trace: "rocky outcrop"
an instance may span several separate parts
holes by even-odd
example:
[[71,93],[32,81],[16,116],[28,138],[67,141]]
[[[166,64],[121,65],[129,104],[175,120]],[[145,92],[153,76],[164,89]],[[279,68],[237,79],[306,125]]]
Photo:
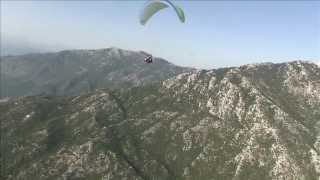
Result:
[[8,179],[95,179],[111,180],[116,179],[135,179],[139,180],[164,179],[204,180],[209,179],[252,180],[257,179],[292,180],[301,179],[318,180],[320,175],[320,69],[316,64],[297,61],[283,64],[259,64],[213,70],[202,70],[180,74],[161,83],[121,90],[100,90],[84,95],[72,97],[51,97],[39,96],[14,99],[1,103],[0,114],[4,143],[1,147],[5,155],[6,165],[5,174]]

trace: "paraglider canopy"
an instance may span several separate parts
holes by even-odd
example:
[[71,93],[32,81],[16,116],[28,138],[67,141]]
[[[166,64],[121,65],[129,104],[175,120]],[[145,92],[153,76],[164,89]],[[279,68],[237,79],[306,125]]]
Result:
[[149,0],[144,7],[144,8],[142,11],[140,18],[140,23],[141,25],[145,25],[152,16],[161,10],[166,8],[171,7],[176,13],[180,21],[183,23],[185,22],[185,16],[183,10],[179,7],[173,4],[171,1],[167,0]]

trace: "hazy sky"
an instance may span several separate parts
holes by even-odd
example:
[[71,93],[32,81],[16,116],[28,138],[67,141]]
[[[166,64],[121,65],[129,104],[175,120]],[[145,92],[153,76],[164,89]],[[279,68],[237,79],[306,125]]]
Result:
[[145,1],[141,0],[137,1],[128,1],[27,1],[1,1],[1,39],[14,39],[41,45],[55,46],[61,48],[84,48],[88,49],[103,48],[113,46],[125,49],[136,50],[145,50],[179,65],[192,66],[204,68],[212,68],[224,66],[233,66],[250,63],[271,61],[272,62],[280,62],[300,59],[305,60],[320,61],[320,1],[210,1],[172,1],[184,9],[186,16],[186,24],[181,24],[172,9],[165,9],[150,20],[146,26],[140,26],[138,18]]

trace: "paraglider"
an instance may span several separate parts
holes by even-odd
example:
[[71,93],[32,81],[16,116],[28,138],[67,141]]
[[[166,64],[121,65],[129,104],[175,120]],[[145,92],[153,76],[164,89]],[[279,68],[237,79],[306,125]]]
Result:
[[143,51],[141,51],[139,52],[146,56],[144,60],[147,64],[148,62],[148,64],[153,62],[153,56]]
[[[150,19],[153,16],[161,10],[169,7],[173,9],[178,17],[180,21],[180,22],[184,23],[185,21],[185,16],[184,11],[180,7],[175,5],[169,0],[149,0],[145,5],[141,13],[140,18],[140,23],[141,25],[145,25]],[[147,57],[143,60],[147,63],[152,63],[153,61],[153,56],[143,52],[142,53]]]
[[174,5],[171,1],[167,0],[149,0],[144,7],[140,17],[140,23],[141,25],[145,25],[152,16],[157,13],[161,10],[169,7],[173,9],[176,13],[180,21],[180,22],[184,23],[185,22],[185,18],[184,11],[178,6]]
[[146,57],[145,60],[146,63],[152,63],[153,62],[153,58],[152,55],[150,55]]

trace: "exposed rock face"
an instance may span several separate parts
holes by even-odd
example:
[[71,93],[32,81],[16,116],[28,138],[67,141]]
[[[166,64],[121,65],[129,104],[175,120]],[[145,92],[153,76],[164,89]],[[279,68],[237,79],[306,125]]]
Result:
[[97,88],[113,88],[138,86],[166,79],[183,72],[190,71],[191,69],[176,66],[162,59],[158,58],[151,65],[144,62],[145,55],[139,52],[129,51],[116,48],[107,48],[109,49],[91,50],[73,50],[63,51],[56,53],[32,54],[17,56],[10,56],[2,57],[2,81],[1,85],[3,94],[7,96],[37,95],[41,94],[54,95],[75,95],[80,93],[92,91]]
[[35,179],[98,179],[109,180],[124,179],[151,180],[155,179],[212,180],[228,179],[233,180],[263,179],[294,180],[298,179],[319,180],[320,174],[320,69],[317,65],[298,61],[290,63],[249,65],[232,68],[184,73],[161,83],[119,91],[100,90],[86,95],[65,98],[35,97],[26,97],[1,103],[0,115],[5,142],[1,147],[5,154],[7,168],[5,174],[10,180]]

